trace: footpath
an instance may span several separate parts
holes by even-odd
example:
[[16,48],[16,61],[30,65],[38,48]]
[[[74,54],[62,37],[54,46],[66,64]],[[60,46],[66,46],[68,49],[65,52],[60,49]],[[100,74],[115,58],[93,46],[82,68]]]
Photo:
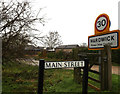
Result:
[[[112,74],[116,74],[120,75],[120,66],[112,66]],[[98,65],[94,65],[92,68],[92,70],[100,71],[99,70],[99,66]]]

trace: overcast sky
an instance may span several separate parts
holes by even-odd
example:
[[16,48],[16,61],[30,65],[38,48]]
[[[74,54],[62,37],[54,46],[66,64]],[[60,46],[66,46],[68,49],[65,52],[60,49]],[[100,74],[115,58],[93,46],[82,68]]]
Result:
[[96,19],[100,14],[105,13],[109,16],[111,23],[111,25],[110,30],[114,30],[118,29],[118,3],[120,0],[26,0],[29,1],[32,3],[33,10],[34,8],[38,13],[39,9],[39,8],[43,8],[43,9],[40,14],[41,15],[42,15],[46,14],[46,18],[49,19],[45,25],[44,27],[38,24],[38,26],[37,26],[42,33],[42,35],[44,35],[48,33],[50,31],[58,31],[61,36],[61,38],[63,42],[63,44],[76,44],[87,43],[88,41],[88,36],[93,35],[94,35],[94,24]]

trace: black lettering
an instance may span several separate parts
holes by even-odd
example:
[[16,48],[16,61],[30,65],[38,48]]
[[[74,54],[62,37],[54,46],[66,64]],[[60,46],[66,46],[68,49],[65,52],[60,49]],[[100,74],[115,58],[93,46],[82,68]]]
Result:
[[63,67],[67,67],[66,61],[64,64],[65,66]]
[[71,67],[74,67],[74,63],[72,61],[71,63]]
[[83,62],[81,62],[81,67],[83,67]]
[[98,38],[99,43],[101,40],[101,38]]
[[70,62],[68,62],[68,67],[70,67]]
[[105,26],[106,22],[106,20],[104,18],[102,21],[102,26]]
[[101,41],[104,41],[105,39],[106,38],[101,38]]
[[62,67],[62,65],[59,61],[58,63],[58,67]]
[[110,36],[109,37],[108,35],[107,40],[110,41]]
[[93,42],[93,40],[90,41]]
[[75,62],[75,67],[77,67],[77,63],[79,62]]
[[98,41],[97,37],[96,39],[96,43]]
[[79,61],[77,65],[78,65],[79,68],[80,66],[80,62]]
[[92,38],[91,42],[95,42],[94,38],[93,40]]
[[51,67],[51,63],[46,63],[46,67]]
[[55,67],[58,66],[53,63],[52,64],[52,67]]
[[101,22],[99,21],[97,21],[97,26],[98,28],[101,27]]
[[114,40],[114,36],[111,36],[111,40]]

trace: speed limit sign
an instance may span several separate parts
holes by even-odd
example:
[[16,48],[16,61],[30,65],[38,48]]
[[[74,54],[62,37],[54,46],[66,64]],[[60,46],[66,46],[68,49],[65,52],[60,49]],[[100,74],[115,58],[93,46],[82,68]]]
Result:
[[103,34],[109,32],[109,23],[110,25],[109,20],[109,16],[106,14],[102,14],[98,16],[95,22],[95,35],[98,35]]
[[96,29],[101,32],[102,31],[105,29],[108,23],[106,22],[108,22],[106,17],[100,17],[97,21],[96,25]]

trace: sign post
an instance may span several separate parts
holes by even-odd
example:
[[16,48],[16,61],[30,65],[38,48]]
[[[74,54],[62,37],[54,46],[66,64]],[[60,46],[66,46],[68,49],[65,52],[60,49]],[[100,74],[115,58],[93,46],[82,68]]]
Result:
[[[107,56],[106,59],[104,63],[105,63],[105,75],[104,76],[105,76],[105,80],[107,80],[105,82],[107,82],[105,83],[106,84],[106,90],[111,90],[112,89],[112,62],[111,62],[111,48],[109,44],[108,45],[105,45],[105,47],[104,47],[104,54],[105,54],[105,56]],[[107,84],[106,83],[107,83]]]
[[87,58],[85,59],[83,60],[85,61],[69,61],[55,62],[45,62],[44,60],[40,60],[39,63],[39,71],[38,75],[39,73],[38,80],[38,94],[43,94],[43,88],[44,74],[44,69],[48,69],[63,68],[70,68],[79,67],[83,68],[83,79],[82,90],[82,94],[87,94],[88,82],[88,65],[89,63]]
[[85,60],[85,66],[83,70],[83,77],[82,88],[83,86],[82,90],[82,94],[87,94],[88,86],[88,75],[89,67],[88,69],[89,62],[87,58],[83,59]]
[[95,25],[94,26],[95,30],[94,33],[96,34],[89,36],[88,37],[88,50],[103,50],[104,46],[104,45],[109,44],[110,44],[112,50],[113,49],[120,49],[120,32],[119,30],[115,30],[111,31],[109,30],[110,26],[110,22],[109,17],[108,15],[104,13],[105,14],[100,14],[95,21]]
[[[118,28],[120,31],[120,0],[118,3]],[[120,41],[120,40],[119,39],[119,41]]]
[[38,94],[43,94],[43,87],[44,75],[44,66],[45,62],[42,58],[40,61],[39,59],[39,68],[38,81]]
[[94,29],[95,27],[95,35],[88,36],[88,50],[99,50],[99,54],[101,50],[101,52],[102,56],[100,57],[99,58],[99,64],[101,61],[101,65],[99,66],[100,70],[99,68],[101,75],[100,74],[101,82],[101,90],[111,90],[112,86],[112,69],[111,54],[111,49],[120,49],[120,32],[119,30],[115,30],[111,31],[109,29],[111,22],[110,24],[109,16],[106,14],[100,14],[97,18],[95,22]]
[[102,50],[102,56],[101,69],[101,90],[111,90],[112,88],[112,68],[111,55],[111,48],[109,44],[108,44],[104,46],[104,50]]

